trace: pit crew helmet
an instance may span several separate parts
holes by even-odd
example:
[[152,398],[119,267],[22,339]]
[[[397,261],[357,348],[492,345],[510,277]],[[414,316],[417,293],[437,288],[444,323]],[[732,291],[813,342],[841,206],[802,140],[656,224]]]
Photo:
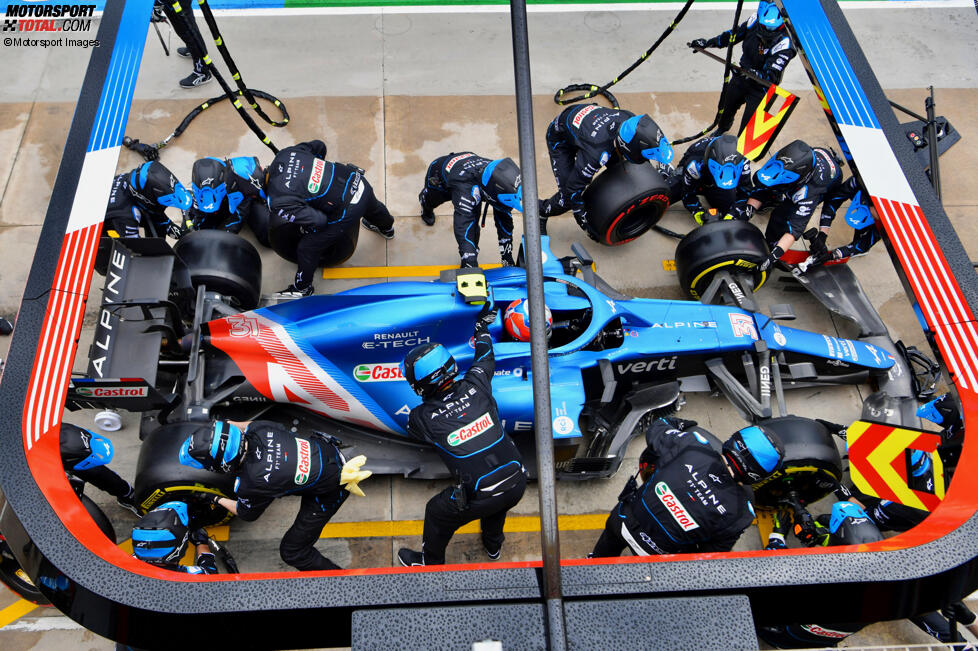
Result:
[[186,189],[166,167],[157,161],[150,161],[131,171],[129,178],[129,189],[132,194],[147,204],[168,207],[173,207],[183,210],[189,209],[193,201],[191,193]]
[[868,204],[863,202],[861,189],[855,194],[845,215],[846,222],[853,228],[857,230],[865,228],[873,224],[874,220]]
[[510,208],[522,212],[522,200],[521,171],[517,164],[510,158],[495,159],[487,165],[483,172],[480,185],[490,198]]
[[925,477],[932,471],[933,463],[930,455],[920,450],[911,450],[909,462],[910,468],[910,475],[915,478],[920,478]]
[[[529,301],[525,299],[516,299],[509,304],[504,313],[504,326],[506,331],[511,337],[517,341],[524,342],[530,341],[530,328]],[[546,335],[549,340],[552,329],[553,318],[550,309],[545,306],[546,320]]]
[[113,445],[109,439],[86,429],[67,423],[62,423],[60,433],[60,452],[64,469],[83,471],[110,463],[114,454]]
[[761,0],[758,5],[757,18],[759,24],[768,31],[774,32],[781,28],[784,22],[783,18],[778,8],[774,2]]
[[722,446],[722,452],[736,480],[744,484],[754,484],[773,474],[780,466],[784,456],[784,447],[777,435],[769,429],[759,425],[752,425],[736,431]]
[[615,140],[615,147],[624,158],[633,163],[642,163],[648,160],[654,160],[664,165],[669,164],[674,156],[674,149],[659,127],[648,115],[642,114],[627,119],[619,126]]
[[210,426],[202,426],[184,441],[179,452],[179,460],[184,465],[200,469],[204,469],[220,473],[227,473],[235,471],[243,456],[245,441],[243,433],[237,426],[225,421],[217,420]]
[[761,184],[770,187],[793,184],[807,181],[815,167],[815,154],[812,148],[801,140],[795,140],[778,151],[757,173],[757,178]]
[[[838,545],[863,544],[880,541],[883,537],[877,526],[869,517],[863,508],[856,504],[848,501],[841,501],[833,504],[828,524],[830,535],[829,545]],[[825,516],[820,516],[821,520]]]
[[133,555],[140,560],[151,563],[161,564],[176,563],[186,551],[189,535],[189,517],[187,505],[183,502],[171,501],[160,505],[141,517],[132,530]]
[[423,397],[432,395],[450,383],[457,374],[457,365],[455,360],[445,347],[438,343],[428,343],[416,347],[410,350],[401,364],[401,372],[414,391]]
[[718,188],[725,189],[732,189],[738,185],[743,169],[743,164],[746,159],[737,149],[737,137],[730,135],[724,135],[713,139],[708,143],[704,156],[706,164]]
[[198,210],[204,213],[213,213],[218,211],[228,194],[225,180],[226,172],[226,165],[224,161],[213,157],[208,157],[195,161],[192,172],[192,188],[195,206]]

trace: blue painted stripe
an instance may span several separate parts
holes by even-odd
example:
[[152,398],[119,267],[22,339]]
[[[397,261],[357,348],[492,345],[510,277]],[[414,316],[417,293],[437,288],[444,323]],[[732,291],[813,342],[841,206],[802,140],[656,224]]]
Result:
[[124,129],[127,122],[140,61],[146,37],[146,31],[152,8],[152,0],[132,0],[125,3],[106,79],[96,113],[87,149],[90,152],[121,145]]
[[858,80],[842,49],[820,4],[811,0],[784,0],[785,9],[832,112],[838,122],[842,124],[880,129],[880,125]]

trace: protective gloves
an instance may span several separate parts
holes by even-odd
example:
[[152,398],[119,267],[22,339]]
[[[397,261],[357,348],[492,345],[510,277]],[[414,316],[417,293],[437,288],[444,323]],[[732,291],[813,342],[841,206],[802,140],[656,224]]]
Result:
[[496,320],[497,316],[494,304],[490,297],[483,305],[478,315],[478,325],[486,328]]
[[368,461],[364,455],[359,455],[346,462],[341,470],[340,485],[353,494],[363,497],[364,493],[358,484],[372,475],[372,471],[367,471],[359,469]]
[[688,47],[696,49],[703,49],[707,47],[707,39],[699,38],[687,43]]
[[774,526],[769,536],[766,549],[770,550],[783,549],[787,548],[785,540],[785,536],[790,529],[791,523],[791,516],[789,512],[785,511],[775,511],[773,515]]
[[167,227],[167,235],[173,238],[178,240],[188,232],[178,224],[171,222]]
[[207,544],[209,540],[209,536],[204,528],[199,528],[190,532],[189,537],[189,541],[196,546]]
[[759,271],[766,272],[770,270],[771,266],[783,256],[785,252],[780,246],[775,246],[771,251],[767,258],[760,264]]

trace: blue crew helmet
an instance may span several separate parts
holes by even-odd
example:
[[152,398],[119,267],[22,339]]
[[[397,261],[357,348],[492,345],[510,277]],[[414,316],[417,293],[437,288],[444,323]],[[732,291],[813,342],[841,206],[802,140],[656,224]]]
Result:
[[805,182],[815,169],[815,154],[813,149],[801,140],[795,140],[778,151],[756,174],[757,179],[762,185],[770,187],[793,184],[800,181]]
[[109,439],[91,431],[68,423],[62,423],[60,431],[60,453],[65,469],[83,471],[110,463],[114,454],[113,445]]
[[713,139],[708,145],[704,155],[708,169],[712,176],[717,187],[721,189],[732,189],[738,186],[746,158],[737,150],[737,137],[730,135],[724,135]]
[[160,505],[141,517],[133,529],[131,534],[134,556],[142,561],[161,564],[178,562],[186,551],[189,531],[189,517],[187,505],[183,502],[171,501]]
[[199,469],[204,469],[226,474],[236,470],[243,457],[245,442],[243,432],[236,426],[226,421],[218,420],[209,426],[201,426],[182,443],[179,453],[179,459],[182,464]]
[[669,164],[674,156],[674,149],[659,127],[648,115],[643,114],[626,119],[620,126],[615,139],[615,146],[624,158],[633,163],[642,163],[648,160],[654,160],[664,165]]
[[455,360],[445,347],[438,343],[428,343],[414,348],[407,354],[401,365],[401,372],[415,392],[423,397],[430,396],[451,382],[457,374],[457,365]]
[[165,207],[173,207],[183,210],[189,209],[193,201],[191,193],[179,182],[169,169],[157,161],[146,162],[130,172],[129,181],[130,192],[145,203],[152,205],[159,205]]
[[758,6],[757,15],[758,23],[763,27],[771,31],[777,30],[783,25],[784,21],[779,9],[774,2],[766,1],[761,0]]
[[771,430],[760,425],[752,425],[736,431],[722,446],[722,453],[737,481],[746,484],[754,484],[773,474],[781,465],[784,455],[784,447],[778,436]]
[[521,171],[517,164],[510,158],[495,159],[484,168],[480,184],[491,200],[494,200],[510,208],[522,212],[522,200]]
[[227,196],[227,186],[225,181],[226,173],[226,166],[224,161],[213,157],[208,157],[195,161],[192,172],[192,188],[195,206],[198,210],[204,213],[213,213],[218,211]]

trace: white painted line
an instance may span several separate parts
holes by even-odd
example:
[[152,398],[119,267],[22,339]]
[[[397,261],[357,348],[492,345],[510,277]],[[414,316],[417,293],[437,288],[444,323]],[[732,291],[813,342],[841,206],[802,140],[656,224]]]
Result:
[[[328,15],[432,14],[509,13],[509,5],[435,5],[431,6],[406,6],[316,7],[233,9],[213,9],[214,16],[239,17],[282,17]],[[685,3],[681,2],[660,3],[604,3],[567,5],[553,4],[527,6],[527,13],[553,14],[557,13],[618,12],[647,12],[652,11],[677,13]],[[862,9],[889,10],[893,9],[960,8],[973,7],[973,0],[859,0],[839,2],[844,10]],[[714,3],[694,4],[689,11],[728,11],[732,8],[732,1],[730,6]],[[753,11],[743,11],[745,21]]]
[[12,631],[37,632],[57,630],[85,630],[83,626],[65,616],[50,616],[52,617],[23,618],[4,627],[3,632]]
[[108,202],[113,177],[117,165],[121,147],[115,146],[86,153],[69,217],[66,233],[70,233],[103,221],[105,216],[105,208]]
[[891,148],[883,132],[879,129],[840,124],[839,127],[853,157],[856,161],[863,181],[872,195],[903,203],[917,205],[917,201]]

